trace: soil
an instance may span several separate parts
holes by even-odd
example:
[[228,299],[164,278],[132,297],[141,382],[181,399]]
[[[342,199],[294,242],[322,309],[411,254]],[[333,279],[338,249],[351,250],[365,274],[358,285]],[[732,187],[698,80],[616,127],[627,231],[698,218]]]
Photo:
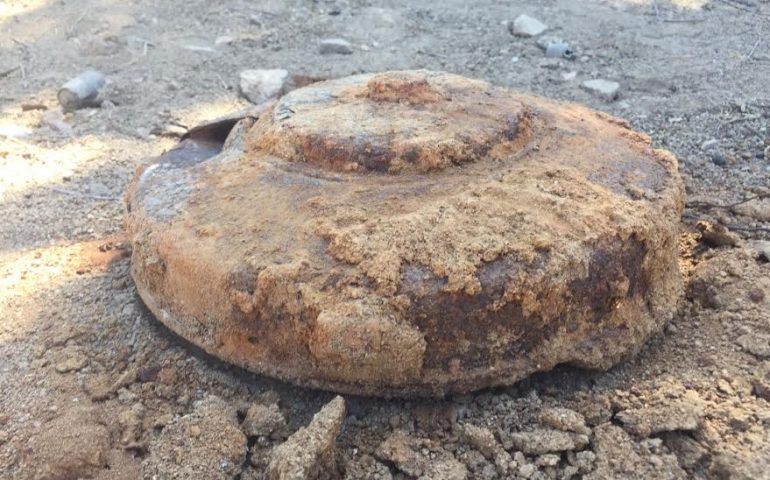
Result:
[[[28,0],[0,3],[0,406],[0,477],[5,478],[95,478],[112,479],[205,477],[263,479],[274,448],[307,423],[334,394],[290,386],[223,364],[188,346],[153,319],[138,300],[129,273],[128,248],[123,237],[124,191],[137,163],[172,146],[186,127],[249,105],[237,95],[238,72],[251,68],[284,68],[303,78],[340,76],[393,69],[445,70],[550,97],[580,102],[625,119],[678,157],[689,198],[680,231],[680,266],[687,289],[675,318],[636,357],[604,373],[561,366],[508,387],[430,401],[381,400],[350,396],[330,475],[352,478],[770,478],[770,262],[769,232],[770,121],[770,3],[761,0],[591,1],[504,2],[451,0],[434,5],[397,2],[202,1],[120,2]],[[56,88],[89,67],[108,74],[102,106],[63,115],[56,101]],[[547,33],[568,41],[575,58],[547,58],[534,39],[512,36],[505,25],[523,12],[549,25]],[[244,417],[255,403],[284,415],[268,435],[242,435]],[[597,96],[580,85],[597,77],[620,83],[619,99]],[[319,40],[338,36],[352,42],[352,54],[319,54]],[[185,461],[187,451],[196,451],[195,466]]]

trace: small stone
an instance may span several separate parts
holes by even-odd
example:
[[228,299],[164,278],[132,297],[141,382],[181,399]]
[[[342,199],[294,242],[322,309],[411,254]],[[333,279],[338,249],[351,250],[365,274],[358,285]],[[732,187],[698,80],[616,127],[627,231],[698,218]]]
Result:
[[590,430],[586,425],[584,416],[578,412],[565,408],[558,407],[554,408],[545,408],[540,414],[540,422],[547,426],[558,430],[567,431],[583,434],[589,434]]
[[625,410],[618,413],[616,417],[628,432],[641,437],[647,437],[655,433],[682,430],[688,431],[697,429],[700,425],[703,415],[703,409],[699,402],[692,402],[688,400],[667,405]]
[[284,90],[289,77],[289,71],[282,69],[254,69],[250,70],[245,70],[240,73],[240,90],[244,97],[254,104],[259,104],[278,97]]
[[319,44],[319,53],[326,55],[327,54],[352,54],[353,50],[352,45],[347,41],[343,39],[337,38],[323,39]]
[[571,81],[575,79],[577,75],[577,71],[571,71],[569,72],[562,72],[561,75],[562,80],[567,81]]
[[10,434],[6,431],[4,430],[0,430],[0,446],[6,443],[7,443],[10,438]]
[[719,145],[719,140],[717,139],[713,139],[713,138],[706,141],[701,144],[700,148],[705,151],[709,150]]
[[301,428],[273,450],[266,472],[266,477],[271,480],[300,480],[310,478],[316,478],[320,472],[324,471],[328,472],[334,469],[335,446],[345,414],[345,402],[341,396],[337,396],[318,412],[307,427]]
[[575,454],[573,465],[577,467],[580,473],[588,473],[593,469],[596,458],[596,455],[591,451],[580,451]]
[[520,466],[518,472],[519,477],[526,479],[530,478],[534,475],[537,470],[536,465],[529,463]]
[[737,338],[735,342],[745,351],[761,359],[770,358],[770,336],[754,333],[747,333]]
[[716,385],[717,389],[721,392],[729,396],[733,395],[735,393],[734,390],[728,381],[723,378],[721,378],[717,380]]
[[369,480],[373,479],[384,480],[392,480],[393,476],[387,466],[379,462],[369,455],[364,454],[357,458],[355,458],[346,464],[344,480]]
[[539,35],[545,31],[548,27],[538,20],[525,14],[520,14],[509,26],[509,30],[513,35],[525,37],[531,37]]
[[764,262],[770,262],[770,241],[757,240],[750,243],[757,254],[757,259]]
[[555,454],[545,454],[538,457],[535,462],[537,466],[544,467],[552,467],[558,465],[560,461],[561,457]]
[[488,429],[483,427],[479,427],[469,424],[465,424],[463,428],[466,437],[471,445],[488,459],[493,460],[499,451],[503,450],[501,445],[497,441],[493,433]]
[[716,152],[712,152],[709,156],[713,164],[719,166],[726,166],[727,164],[727,160],[725,156],[720,152],[718,151],[714,151]]
[[569,44],[565,42],[560,42],[556,43],[551,43],[546,47],[545,56],[551,58],[569,58],[574,55],[572,55],[569,49]]
[[586,435],[547,429],[539,429],[531,432],[517,432],[509,434],[509,439],[513,447],[527,454],[534,455],[539,455],[547,453],[582,449],[590,442]]
[[141,437],[142,431],[142,423],[145,413],[145,408],[142,403],[138,402],[129,409],[122,411],[118,416],[118,422],[122,428],[121,443],[124,445],[137,441]]
[[616,82],[602,79],[586,80],[582,83],[582,87],[593,94],[605,100],[610,101],[616,100],[618,98],[620,85]]
[[664,443],[671,451],[675,453],[681,466],[687,469],[695,468],[708,454],[708,451],[695,440],[685,434],[677,432],[664,433]]
[[704,221],[700,221],[696,224],[696,228],[701,232],[701,240],[708,246],[715,248],[726,246],[735,247],[740,239],[735,233],[731,232],[724,226],[716,222]]
[[54,369],[59,373],[65,373],[82,370],[86,366],[88,362],[87,358],[83,352],[76,348],[66,348],[59,357],[61,359],[54,364]]
[[274,404],[267,406],[257,403],[253,403],[248,409],[242,425],[242,428],[248,437],[270,436],[275,432],[286,427],[286,421],[278,406]]

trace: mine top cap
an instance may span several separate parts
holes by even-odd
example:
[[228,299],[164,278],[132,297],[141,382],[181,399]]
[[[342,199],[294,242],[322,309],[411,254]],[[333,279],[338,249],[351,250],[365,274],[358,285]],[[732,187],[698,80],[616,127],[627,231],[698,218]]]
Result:
[[280,99],[270,115],[266,115],[257,122],[249,137],[249,152],[266,153],[288,161],[301,162],[340,172],[425,173],[480,160],[495,155],[495,151],[517,140],[525,108],[521,101],[509,92],[483,82],[445,73],[417,70],[358,75],[319,83],[291,92]]

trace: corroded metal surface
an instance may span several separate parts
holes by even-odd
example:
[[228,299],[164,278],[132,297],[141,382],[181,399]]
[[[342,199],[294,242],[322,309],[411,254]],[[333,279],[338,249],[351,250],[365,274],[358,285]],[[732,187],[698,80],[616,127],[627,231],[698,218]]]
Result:
[[[676,254],[677,227],[684,195],[673,156],[651,147],[649,139],[613,117],[572,104],[559,103],[443,73],[410,71],[356,76],[314,84],[289,93],[257,118],[253,115],[236,124],[221,152],[208,158],[171,152],[140,168],[129,189],[127,227],[133,246],[133,275],[142,298],[159,319],[176,332],[219,357],[255,371],[305,385],[368,395],[439,395],[510,383],[563,362],[604,370],[635,351],[670,318],[681,290]],[[210,142],[221,131],[202,129],[196,142]]]

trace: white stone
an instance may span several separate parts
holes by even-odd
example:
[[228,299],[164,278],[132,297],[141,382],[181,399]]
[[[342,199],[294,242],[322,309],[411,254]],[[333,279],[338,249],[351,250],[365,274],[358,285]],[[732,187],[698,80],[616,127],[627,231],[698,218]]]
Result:
[[322,54],[353,54],[353,49],[349,41],[339,38],[331,38],[322,40],[319,45],[319,52]]
[[616,82],[602,79],[586,80],[582,83],[582,87],[586,90],[606,100],[611,101],[617,99],[619,92],[620,85]]
[[240,89],[242,94],[251,102],[255,104],[259,104],[271,99],[278,97],[282,92],[289,76],[289,71],[282,69],[260,69],[256,70],[245,70],[240,73]]
[[548,27],[538,20],[525,14],[520,14],[513,22],[511,31],[515,36],[531,37],[539,35],[545,31]]

